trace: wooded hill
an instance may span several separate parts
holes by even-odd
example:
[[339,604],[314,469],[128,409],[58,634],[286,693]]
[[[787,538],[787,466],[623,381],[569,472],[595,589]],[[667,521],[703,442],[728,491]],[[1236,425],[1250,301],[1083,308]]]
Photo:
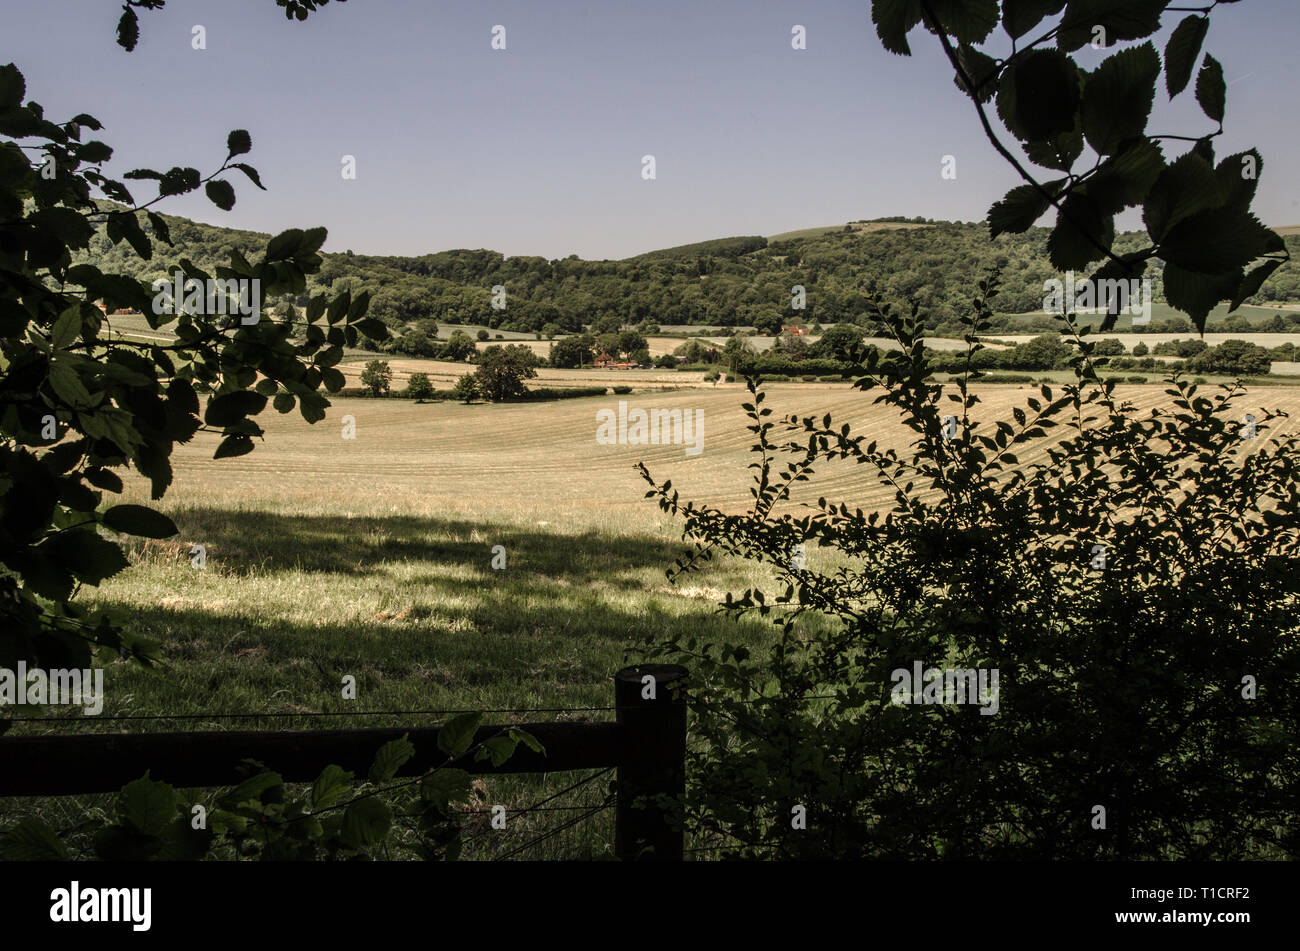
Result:
[[[960,335],[959,320],[984,269],[996,263],[1003,267],[1003,290],[994,305],[1000,313],[1042,313],[1045,281],[1057,277],[1044,252],[1049,229],[1035,228],[1021,235],[1003,235],[990,243],[985,224],[884,218],[792,233],[777,240],[754,236],[724,238],[646,253],[622,260],[549,259],[526,256],[505,257],[496,251],[459,249],[418,256],[373,256],[349,252],[327,255],[320,274],[310,279],[309,294],[324,286],[352,285],[373,290],[370,314],[397,328],[420,321],[475,324],[516,331],[575,331],[597,319],[614,316],[629,324],[760,326],[800,319],[806,323],[865,322],[862,291],[875,287],[893,300],[920,299],[927,325],[943,334]],[[182,255],[208,271],[225,262],[232,247],[252,256],[268,237],[165,215],[176,247],[162,247],[152,262],[143,262],[98,234],[84,259],[110,270],[151,280],[168,274]],[[1300,301],[1300,269],[1292,262],[1275,273],[1251,302]],[[792,310],[792,286],[806,288],[806,309]],[[492,286],[506,287],[507,308],[492,308]],[[1137,248],[1140,235],[1121,236],[1116,252]],[[1162,300],[1158,261],[1150,272],[1156,302]],[[1300,234],[1285,238],[1293,256],[1300,256]]]

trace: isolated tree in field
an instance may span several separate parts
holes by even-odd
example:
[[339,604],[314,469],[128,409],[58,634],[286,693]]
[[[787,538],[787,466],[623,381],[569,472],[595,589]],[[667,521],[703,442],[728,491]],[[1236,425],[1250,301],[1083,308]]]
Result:
[[441,359],[459,362],[467,359],[477,352],[477,344],[465,331],[457,330],[452,332],[449,339],[443,346],[439,355]]
[[433,395],[434,388],[427,373],[417,372],[411,374],[408,381],[407,396],[418,400],[427,399]]
[[361,381],[364,386],[369,389],[372,395],[377,397],[388,394],[392,378],[392,372],[388,362],[379,360],[371,360],[366,365],[361,375]]
[[1133,346],[1132,351],[1133,356],[1138,357],[1146,357],[1150,351],[1148,346],[1144,342],[1140,341]]
[[454,397],[468,404],[480,395],[475,373],[466,373],[459,377],[454,384],[452,392]]
[[536,372],[525,357],[514,349],[492,344],[479,355],[477,370],[474,376],[479,392],[485,399],[494,402],[522,397],[527,391],[524,381],[536,377]]
[[479,329],[476,334],[476,339],[480,342],[487,341],[490,336],[488,331],[484,329]]

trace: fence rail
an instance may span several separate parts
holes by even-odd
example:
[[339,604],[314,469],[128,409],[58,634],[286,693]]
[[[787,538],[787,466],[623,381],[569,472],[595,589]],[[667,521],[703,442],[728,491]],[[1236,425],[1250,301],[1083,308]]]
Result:
[[340,729],[300,731],[224,731],[0,737],[0,797],[47,796],[113,792],[149,771],[152,778],[181,788],[235,785],[242,780],[238,770],[245,759],[259,760],[288,782],[312,782],[329,763],[364,775],[382,745],[406,734],[416,751],[397,775],[417,776],[443,765],[475,774],[542,773],[604,768],[616,768],[615,855],[623,859],[682,860],[683,831],[672,813],[672,804],[685,790],[686,706],[678,687],[688,671],[677,665],[646,664],[623,668],[614,675],[616,723],[530,723],[491,725],[478,728],[475,745],[512,728],[529,732],[545,749],[539,754],[520,743],[511,759],[498,766],[465,755],[449,764],[438,746],[438,727]]

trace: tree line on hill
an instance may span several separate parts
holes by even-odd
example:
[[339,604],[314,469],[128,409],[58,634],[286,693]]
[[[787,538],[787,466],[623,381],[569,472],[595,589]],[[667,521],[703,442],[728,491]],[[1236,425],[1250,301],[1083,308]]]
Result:
[[[412,334],[408,347],[418,347],[430,324],[478,324],[497,330],[534,333],[575,333],[603,319],[620,327],[653,321],[661,324],[751,327],[773,334],[792,322],[854,323],[875,334],[882,330],[867,313],[864,294],[876,290],[894,299],[919,299],[928,329],[944,336],[960,336],[960,317],[970,290],[967,275],[991,264],[1001,266],[1003,283],[992,330],[1053,330],[1055,318],[1044,312],[1044,282],[1059,277],[1045,254],[1048,229],[1038,228],[989,240],[983,223],[935,222],[922,227],[864,232],[834,230],[773,241],[757,236],[717,239],[617,260],[507,256],[495,251],[459,249],[417,256],[371,256],[348,252],[323,255],[323,264],[291,302],[302,308],[314,293],[373,290],[369,314],[387,325],[397,340]],[[234,250],[249,253],[267,237],[162,215],[180,252],[200,268],[212,270]],[[170,275],[164,257],[142,262],[100,233],[93,237],[81,260],[148,281]],[[1300,300],[1300,268],[1287,263],[1249,301],[1256,303]],[[1300,329],[1300,315],[1278,315],[1271,326],[1255,327],[1238,314],[1213,327],[1233,332],[1265,329],[1281,331]],[[1151,264],[1154,303],[1163,301],[1158,261]],[[1139,244],[1139,234],[1118,237],[1116,251]],[[1300,236],[1288,236],[1287,247],[1300,253]],[[805,289],[804,307],[796,307],[797,286]],[[1174,331],[1190,330],[1190,324],[1176,317]],[[1027,322],[1007,314],[1034,314]]]

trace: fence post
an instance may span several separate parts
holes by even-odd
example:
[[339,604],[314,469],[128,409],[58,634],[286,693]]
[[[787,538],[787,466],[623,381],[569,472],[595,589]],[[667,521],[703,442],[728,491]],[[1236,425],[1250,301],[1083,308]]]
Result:
[[[683,857],[683,831],[674,805],[685,789],[686,703],[678,688],[688,672],[681,665],[645,664],[622,668],[615,676],[615,695],[617,718],[623,733],[617,776],[618,797],[615,828],[615,854],[617,858],[680,861]],[[674,804],[649,798],[636,802],[639,797],[673,796]]]

